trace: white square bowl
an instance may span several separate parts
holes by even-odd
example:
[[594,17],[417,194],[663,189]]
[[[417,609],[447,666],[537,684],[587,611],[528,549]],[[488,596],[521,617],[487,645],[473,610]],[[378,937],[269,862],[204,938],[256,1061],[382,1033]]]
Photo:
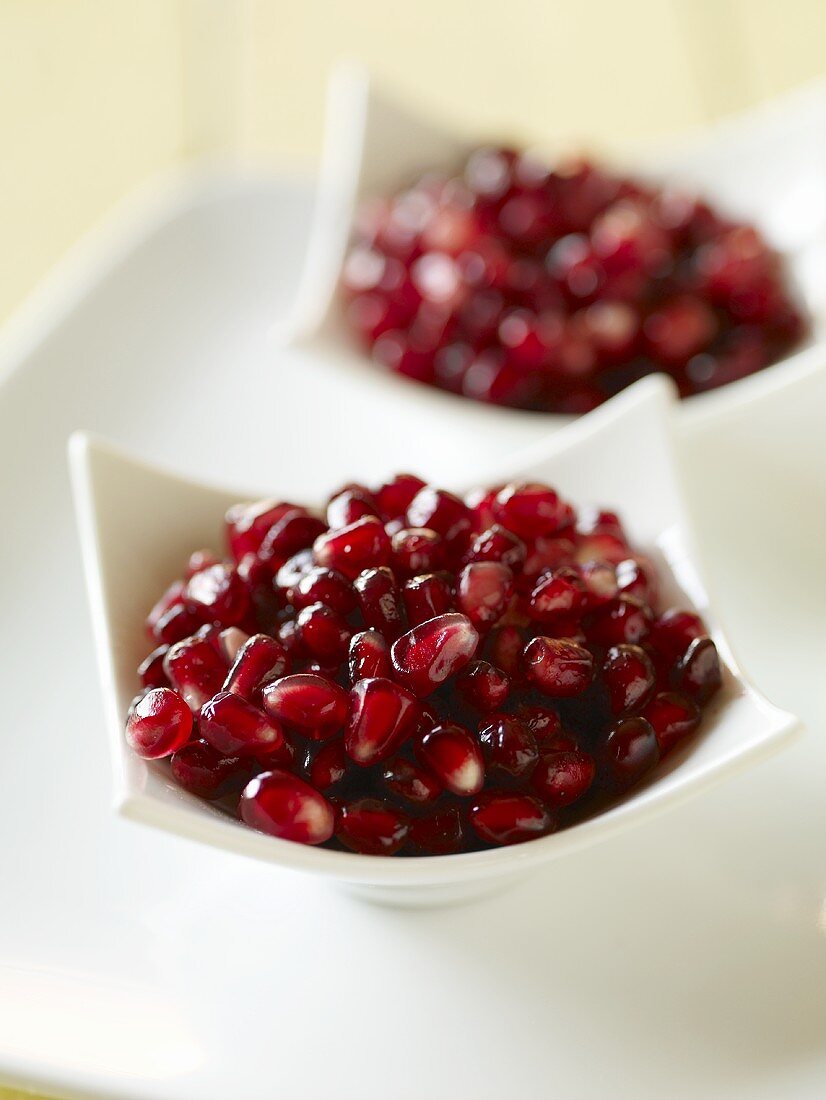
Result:
[[[388,859],[308,847],[260,834],[173,784],[164,762],[147,762],[133,754],[122,737],[125,713],[138,687],[135,671],[148,646],[143,629],[144,616],[162,589],[176,577],[193,547],[223,547],[223,513],[241,494],[187,480],[141,462],[82,432],[70,440],[70,465],[114,771],[115,806],[122,815],[222,849],[311,872],[361,888],[374,900],[417,905],[458,900],[496,887],[548,861],[605,838],[697,792],[783,744],[799,725],[796,718],[770,704],[742,674],[714,617],[697,565],[691,530],[678,479],[672,445],[675,392],[660,376],[646,379],[498,469],[480,471],[479,484],[516,478],[549,481],[576,503],[617,507],[635,544],[655,558],[662,569],[666,598],[696,608],[708,623],[726,666],[723,688],[706,712],[699,734],[690,745],[672,754],[646,781],[600,815],[557,833],[518,846],[452,856]],[[340,458],[331,459],[331,484],[345,475]]]
[[[791,281],[810,320],[811,333],[796,351],[759,373],[681,402],[680,416],[691,423],[714,417],[750,399],[826,366],[826,141],[826,81],[818,81],[676,141],[661,142],[628,158],[625,167],[631,176],[696,191],[732,215],[754,223],[786,258]],[[323,148],[312,224],[293,306],[272,328],[276,344],[295,343],[356,375],[390,373],[370,363],[345,324],[336,290],[357,207],[364,198],[389,195],[426,170],[456,170],[473,142],[412,112],[386,93],[359,64],[348,62],[337,65],[329,81]],[[466,415],[472,415],[474,401],[393,376],[401,399],[419,404],[424,414],[435,406],[461,401]],[[534,421],[538,414],[501,407],[499,417]],[[551,429],[573,419],[569,416],[542,414],[544,424]]]

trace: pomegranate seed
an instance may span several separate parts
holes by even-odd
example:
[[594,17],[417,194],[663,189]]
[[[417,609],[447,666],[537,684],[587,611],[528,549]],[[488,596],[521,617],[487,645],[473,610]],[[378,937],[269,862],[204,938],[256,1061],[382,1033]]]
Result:
[[395,671],[419,698],[424,698],[472,660],[478,644],[479,634],[466,616],[455,613],[440,615],[420,624],[397,639],[391,647],[391,658]]
[[199,732],[219,752],[226,756],[267,756],[287,763],[290,757],[290,749],[279,725],[238,695],[221,691],[201,707],[199,718]]
[[317,746],[309,746],[305,754],[304,771],[312,787],[320,791],[325,791],[341,781],[347,773],[349,763],[342,739],[336,739]]
[[616,566],[616,578],[619,591],[637,598],[643,603],[652,606],[656,600],[657,592],[652,568],[636,558],[630,558],[622,561]]
[[279,678],[265,687],[262,700],[265,712],[273,719],[314,740],[326,740],[338,734],[343,728],[347,720],[349,705],[348,694],[343,688],[319,675],[307,673],[296,673]]
[[240,758],[223,756],[204,740],[195,740],[186,744],[176,751],[170,761],[171,772],[177,783],[191,793],[209,800],[220,798],[244,783],[249,777],[249,763]]
[[287,655],[288,661],[291,662],[303,656],[307,656],[299,636],[295,620],[288,620],[280,624],[277,631],[277,639]]
[[192,713],[182,697],[167,686],[150,689],[138,702],[128,716],[126,726],[126,739],[131,748],[139,755],[147,759],[156,759],[171,755],[186,744],[191,734],[193,725]]
[[613,714],[618,715],[625,714],[640,708],[650,696],[654,689],[656,676],[652,662],[643,649],[636,645],[623,644],[610,647],[607,653],[602,668],[603,681],[607,690],[610,708]]
[[579,566],[578,571],[586,590],[585,607],[589,610],[593,610],[611,601],[618,593],[618,585],[615,567],[604,561],[589,561]]
[[257,554],[268,531],[280,521],[288,513],[296,510],[296,505],[270,500],[234,505],[226,514],[227,537],[233,558],[237,562],[248,553]]
[[248,640],[250,636],[244,631],[237,627],[229,627],[220,631],[217,638],[217,648],[226,665],[230,666],[234,663],[239,651]]
[[691,612],[674,609],[669,609],[656,619],[651,628],[651,642],[657,649],[661,650],[671,658],[675,659],[683,655],[692,641],[707,634],[707,628],[699,615]]
[[443,539],[449,551],[467,538],[471,527],[471,512],[462,500],[450,493],[426,485],[415,496],[408,507],[406,515],[407,526],[417,528],[428,528],[438,533]]
[[327,529],[325,524],[318,518],[309,514],[303,509],[294,509],[282,517],[267,533],[258,552],[259,558],[270,565],[273,572],[277,572],[283,564],[300,551],[314,546],[315,540],[323,536]]
[[444,855],[458,852],[462,848],[465,838],[461,815],[455,806],[438,810],[427,816],[412,820],[408,836],[411,845],[422,852],[431,855]]
[[426,574],[408,580],[404,585],[402,594],[409,624],[413,627],[453,610],[454,604],[452,587],[444,574]]
[[315,603],[319,603],[342,615],[348,615],[356,608],[358,601],[351,583],[340,572],[320,567],[316,567],[303,574],[296,585],[289,590],[289,601],[298,610]]
[[351,636],[351,631],[344,617],[323,604],[317,602],[302,609],[295,620],[297,633],[303,648],[322,663],[338,663],[346,657]]
[[399,474],[394,478],[381,486],[375,494],[375,498],[380,516],[385,522],[403,517],[416,494],[425,486],[425,482],[411,474]]
[[286,560],[276,573],[275,582],[276,589],[288,599],[294,593],[302,578],[314,569],[314,556],[311,547],[299,551]]
[[659,762],[659,748],[653,728],[648,721],[638,716],[621,720],[609,730],[600,747],[600,782],[605,788],[615,792],[624,791],[635,784]]
[[381,677],[388,678],[392,675],[392,668],[389,645],[383,635],[376,630],[371,629],[353,635],[350,642],[348,671],[352,683],[362,679]]
[[172,687],[181,695],[192,710],[197,712],[203,704],[220,690],[227,674],[227,667],[211,638],[195,635],[171,645],[164,658],[164,670]]
[[654,730],[661,755],[668,753],[680,741],[694,732],[700,722],[700,709],[693,700],[676,692],[660,693],[647,704],[640,715],[649,722]]
[[172,645],[193,635],[202,624],[202,619],[182,603],[177,603],[172,606],[155,621],[153,631],[153,639],[160,644]]
[[495,561],[481,561],[467,564],[459,574],[457,579],[456,600],[458,609],[463,612],[477,629],[486,629],[492,626],[501,618],[509,603],[513,592],[513,574],[507,566]]
[[377,631],[390,641],[398,637],[403,628],[402,610],[395,578],[391,570],[385,566],[364,571],[356,578],[355,587],[363,619],[367,627]]
[[350,525],[367,516],[377,516],[377,505],[371,494],[364,486],[356,485],[349,485],[331,498],[328,504],[326,517],[329,528],[334,529],[340,528]]
[[498,846],[520,843],[550,833],[555,825],[548,812],[539,800],[530,795],[518,793],[486,793],[479,798],[470,811],[470,822],[474,830],[483,841]]
[[247,639],[240,649],[223,683],[221,690],[237,694],[249,701],[253,701],[256,690],[273,680],[284,675],[287,669],[287,655],[282,645],[272,637],[264,634],[257,634]]
[[506,485],[497,495],[492,506],[497,522],[522,538],[532,538],[545,535],[552,535],[568,524],[570,517],[568,506],[560,499],[555,491],[543,485],[522,483]]
[[412,576],[431,572],[440,568],[443,563],[444,550],[442,537],[434,531],[426,528],[402,528],[392,536],[393,559],[395,568],[404,575]]
[[531,778],[531,782],[535,791],[546,806],[555,810],[568,806],[582,797],[592,786],[596,773],[596,764],[592,756],[577,749],[567,751],[553,751],[542,754]]
[[523,778],[532,770],[538,760],[538,751],[536,741],[529,727],[514,715],[494,714],[485,718],[479,729],[479,739],[485,756],[487,773],[495,777],[504,774],[513,778]]
[[523,653],[523,662],[527,677],[544,695],[561,698],[579,695],[588,687],[593,676],[593,657],[587,649],[569,640],[536,636],[526,646]]
[[380,520],[370,516],[366,516],[342,528],[319,535],[313,545],[314,558],[317,564],[338,570],[352,581],[364,570],[389,564],[391,557],[391,543]]
[[620,595],[597,610],[590,625],[586,627],[586,634],[589,640],[600,645],[609,646],[625,643],[636,644],[646,637],[650,629],[653,617],[649,609],[633,597],[624,595]]
[[[518,717],[527,727],[533,735],[539,748],[544,752],[563,735],[561,721],[556,711],[544,706],[529,705],[520,707],[518,713]],[[576,743],[571,739],[570,748],[576,748]]]
[[185,574],[186,581],[195,574],[203,570],[222,563],[218,559],[209,549],[202,549],[193,552],[188,559]]
[[183,596],[188,609],[200,617],[202,622],[218,622],[225,626],[235,625],[242,621],[248,609],[249,597],[245,586],[233,567],[218,563],[192,575],[187,583]]
[[164,669],[164,658],[170,647],[166,645],[161,645],[152,651],[141,663],[138,668],[138,673],[142,686],[148,688],[169,686],[169,680]]
[[433,775],[426,769],[417,764],[402,757],[396,757],[386,764],[383,773],[383,779],[392,794],[418,806],[433,803],[442,792],[442,787]]
[[307,783],[283,770],[276,769],[258,774],[247,784],[241,796],[239,809],[242,819],[253,828],[280,838],[306,844],[321,844],[333,837],[335,817],[331,804]]
[[364,854],[389,856],[395,854],[405,843],[409,829],[409,819],[401,810],[377,799],[366,798],[343,805],[338,811],[336,825],[336,837],[351,850]]
[[416,752],[423,766],[429,769],[445,787],[453,793],[462,796],[477,794],[482,788],[485,777],[484,763],[480,748],[468,730],[456,724],[441,724],[426,732],[416,745]]
[[504,671],[511,681],[518,680],[521,672],[521,660],[525,642],[521,632],[516,626],[506,625],[497,628],[491,633],[489,643],[489,652],[493,664]]
[[486,712],[501,708],[507,699],[510,689],[510,681],[506,674],[487,661],[474,661],[459,673],[456,679],[456,690],[468,705],[480,711]]
[[523,540],[502,526],[494,523],[475,538],[466,556],[468,562],[494,561],[498,562],[514,571],[519,571],[526,560],[527,549]]
[[674,684],[681,692],[689,696],[701,705],[705,704],[720,687],[722,683],[721,667],[717,650],[713,641],[707,637],[694,638],[676,665],[673,676]]
[[552,622],[561,619],[577,619],[586,602],[587,598],[584,584],[576,572],[568,567],[561,567],[550,573],[541,575],[530,596],[530,614],[533,619],[542,622]]
[[345,736],[345,747],[348,754],[358,765],[367,766],[388,758],[416,729],[420,719],[421,711],[417,699],[402,686],[388,679],[372,678],[357,681],[350,694],[350,710]]

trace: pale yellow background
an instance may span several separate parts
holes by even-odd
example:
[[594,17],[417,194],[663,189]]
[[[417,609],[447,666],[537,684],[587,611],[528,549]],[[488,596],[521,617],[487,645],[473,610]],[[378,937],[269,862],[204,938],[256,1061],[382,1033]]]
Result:
[[[311,164],[318,151],[325,75],[333,59],[343,54],[359,57],[411,99],[436,114],[473,131],[602,149],[696,125],[820,75],[825,67],[826,0],[402,0],[38,0],[0,0],[0,321],[9,315],[77,238],[146,177],[194,156],[223,152],[263,162]],[[20,1095],[0,1089],[4,1100]]]

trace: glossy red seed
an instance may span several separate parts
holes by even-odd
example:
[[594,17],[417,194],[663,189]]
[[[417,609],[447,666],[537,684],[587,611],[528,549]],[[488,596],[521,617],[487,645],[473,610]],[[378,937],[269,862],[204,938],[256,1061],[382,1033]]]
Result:
[[709,637],[700,637],[693,640],[675,667],[672,677],[674,685],[678,690],[692,698],[701,705],[705,704],[722,685],[722,671],[718,653],[714,643]]
[[654,647],[673,660],[683,655],[692,641],[709,633],[701,617],[697,613],[671,608],[655,619],[651,629],[651,642]]
[[[549,707],[533,705],[521,705],[517,713],[519,718],[528,728],[534,736],[540,750],[544,750],[562,734],[562,725],[558,713]],[[576,747],[575,742],[571,741],[571,747]]]
[[391,543],[380,520],[374,517],[367,516],[340,529],[319,535],[313,545],[314,558],[318,565],[338,570],[352,581],[365,569],[388,565],[391,559]]
[[220,559],[209,549],[201,549],[195,551],[189,556],[185,572],[186,581],[196,573],[220,563]]
[[377,515],[377,505],[369,491],[363,486],[354,484],[344,488],[332,496],[328,503],[326,511],[326,518],[328,526],[332,529],[338,529],[349,525],[364,517]]
[[501,708],[506,702],[510,689],[510,681],[505,673],[487,661],[474,661],[463,669],[456,677],[456,690],[466,703],[477,710],[485,712]]
[[442,536],[449,549],[460,544],[469,535],[471,524],[471,511],[464,502],[449,492],[425,485],[415,496],[408,507],[406,514],[407,526],[432,529]]
[[353,851],[364,854],[389,856],[395,854],[405,843],[409,829],[409,819],[404,812],[388,803],[375,799],[366,798],[344,804],[339,808],[336,819],[335,833],[338,840]]
[[317,790],[324,791],[337,784],[345,777],[350,763],[344,748],[343,739],[336,739],[319,745],[312,745],[307,748],[303,764],[303,771],[311,785]]
[[469,818],[472,828],[483,841],[498,846],[520,843],[547,834],[553,830],[554,823],[548,811],[539,800],[529,794],[496,792],[483,794],[471,809]]
[[648,635],[653,619],[650,609],[632,596],[620,595],[596,611],[590,623],[586,625],[586,634],[589,640],[600,645],[609,646],[625,643],[636,644]]
[[326,524],[317,517],[309,514],[303,509],[296,509],[283,516],[267,533],[258,552],[259,558],[268,564],[273,572],[277,571],[286,561],[299,552],[313,546],[316,539],[326,532]]
[[189,610],[198,615],[203,622],[216,622],[226,626],[236,625],[243,620],[249,606],[249,597],[246,587],[234,568],[225,564],[216,564],[197,572],[190,577],[183,594],[184,601]]
[[426,574],[412,578],[404,583],[402,595],[409,625],[414,627],[428,620],[444,614],[454,609],[454,600],[452,588],[446,574]]
[[332,837],[335,825],[335,816],[332,806],[322,795],[301,779],[279,768],[256,775],[245,787],[240,800],[239,812],[245,823],[258,830],[283,839],[314,845],[323,843]]
[[169,680],[164,669],[163,661],[170,646],[162,645],[152,651],[141,663],[138,667],[138,673],[142,686],[148,688],[169,686]]
[[396,639],[403,630],[403,615],[400,595],[393,572],[388,566],[364,570],[356,579],[354,585],[363,619],[367,628],[376,630],[389,641]]
[[523,540],[510,531],[498,524],[493,524],[475,537],[466,555],[466,560],[470,562],[483,561],[495,561],[509,567],[514,572],[518,572],[526,560],[527,549]]
[[466,616],[455,613],[449,613],[426,621],[404,634],[394,642],[391,648],[391,659],[397,675],[419,698],[424,698],[471,661],[476,651],[479,639],[478,632]]
[[604,605],[612,600],[618,593],[618,585],[615,566],[603,561],[590,561],[578,566],[578,571],[585,588],[585,609],[593,610]]
[[209,800],[220,798],[244,783],[249,776],[249,761],[238,757],[224,757],[205,740],[195,740],[190,742],[175,752],[170,761],[171,772],[177,783],[189,792]]
[[249,701],[253,700],[257,690],[273,680],[284,675],[287,670],[288,661],[286,652],[283,647],[276,639],[264,634],[256,634],[247,639],[238,651],[235,660],[226,676],[221,690],[238,694]]
[[533,788],[543,802],[553,809],[559,809],[569,805],[581,798],[592,786],[596,773],[596,763],[590,754],[575,749],[571,751],[550,751],[542,754],[531,778]]
[[180,641],[170,647],[164,658],[164,670],[172,687],[181,695],[192,710],[197,711],[207,700],[220,691],[227,673],[227,666],[211,638],[196,635]]
[[512,571],[507,566],[495,561],[481,561],[468,564],[459,573],[456,583],[456,602],[458,610],[464,613],[477,630],[485,630],[496,624],[507,608],[514,590]]
[[193,635],[202,624],[202,618],[182,603],[175,603],[154,622],[152,636],[157,643],[171,645]]
[[183,698],[169,687],[158,687],[148,691],[132,708],[126,722],[126,741],[138,755],[148,759],[156,759],[171,755],[189,741],[193,725],[192,713]]
[[287,601],[305,575],[311,572],[315,566],[315,562],[312,548],[305,548],[292,555],[277,571],[274,584],[277,591]]
[[604,562],[615,566],[629,556],[629,548],[625,541],[613,534],[605,533],[578,538],[575,550],[574,557],[577,564],[582,565],[591,562]]
[[492,509],[497,522],[522,538],[533,538],[537,536],[552,535],[570,521],[570,510],[553,489],[536,483],[511,483],[499,491],[492,504]]
[[304,649],[314,658],[324,664],[336,664],[344,660],[347,653],[352,632],[345,618],[337,612],[320,603],[307,606],[301,610],[295,620],[297,634]]
[[528,642],[523,653],[523,665],[527,679],[544,694],[556,698],[572,697],[581,694],[591,682],[594,668],[592,654],[585,647],[566,639],[554,639],[538,635]]
[[438,533],[427,528],[402,528],[392,536],[393,563],[397,574],[408,577],[432,572],[441,568],[444,563],[444,544],[442,538]]
[[237,627],[229,627],[219,631],[217,638],[217,649],[228,667],[234,663],[241,648],[249,639],[250,635]]
[[658,763],[660,754],[656,736],[649,722],[639,716],[622,720],[610,728],[600,745],[599,758],[600,785],[613,792],[622,792],[635,784]]
[[316,567],[303,574],[297,584],[290,589],[289,596],[290,603],[298,610],[316,603],[320,603],[344,616],[350,614],[357,606],[357,597],[352,585],[344,575],[335,570],[320,567]]
[[567,567],[560,567],[552,572],[541,575],[531,593],[529,602],[531,618],[539,622],[553,622],[561,619],[568,620],[577,619],[584,608],[587,600],[585,587],[579,575],[573,570]]
[[485,757],[487,774],[492,777],[503,776],[521,779],[530,773],[538,760],[538,751],[536,741],[529,727],[517,716],[501,714],[492,714],[484,719],[479,728],[479,740]]
[[442,792],[442,786],[430,771],[418,764],[403,757],[395,757],[387,762],[383,771],[383,781],[393,795],[417,806],[432,804]]
[[521,677],[521,659],[525,643],[522,633],[516,626],[510,625],[497,627],[489,636],[488,647],[490,659],[493,664],[504,671],[513,682]]
[[656,678],[655,670],[650,658],[643,649],[636,645],[622,644],[610,648],[607,652],[602,667],[602,678],[607,691],[610,709],[615,716],[637,710],[644,705],[654,689]]
[[226,525],[228,542],[233,558],[238,562],[247,553],[257,553],[267,532],[288,513],[297,509],[295,504],[270,500],[264,500],[252,503],[244,503],[233,505],[226,514]]
[[404,516],[411,502],[420,489],[424,488],[425,484],[422,480],[414,475],[401,473],[397,475],[390,481],[384,484],[377,490],[375,497],[380,517],[386,522]]
[[290,748],[278,723],[237,695],[227,692],[220,692],[202,706],[199,716],[199,732],[217,751],[226,756],[265,756],[287,763],[291,756]]
[[481,790],[485,779],[484,761],[479,745],[467,729],[455,724],[448,723],[435,726],[424,734],[416,744],[415,751],[421,763],[433,773],[443,786],[455,794],[465,796],[476,794]]
[[296,673],[279,678],[264,688],[262,702],[265,712],[273,719],[314,740],[325,740],[335,736],[343,729],[348,717],[349,705],[348,693],[341,687],[322,676],[310,673]]
[[380,677],[389,678],[392,674],[389,645],[383,635],[372,629],[354,634],[350,642],[348,661],[348,670],[351,684],[361,679]]
[[417,698],[400,685],[386,678],[372,678],[357,681],[350,694],[350,706],[345,737],[345,747],[348,754],[358,765],[367,766],[381,761],[391,756],[404,741],[414,733],[420,721],[421,711]]
[[465,841],[464,828],[462,817],[456,807],[449,807],[434,812],[424,817],[412,819],[408,839],[412,847],[426,855],[446,855],[460,851]]
[[660,750],[660,755],[664,755],[673,749],[676,744],[693,733],[699,725],[701,716],[699,708],[693,700],[677,692],[667,692],[656,695],[642,710],[641,716],[649,722],[654,730]]
[[616,575],[618,590],[625,594],[633,596],[649,606],[653,606],[657,598],[657,589],[653,567],[648,563],[636,558],[629,558],[620,562],[616,567]]

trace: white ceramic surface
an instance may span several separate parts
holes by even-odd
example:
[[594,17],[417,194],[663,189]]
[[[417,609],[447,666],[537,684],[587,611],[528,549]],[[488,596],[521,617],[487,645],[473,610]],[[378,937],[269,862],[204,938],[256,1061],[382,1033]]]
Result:
[[[826,734],[823,552],[826,503],[826,372],[760,394],[744,413],[688,428],[680,461],[715,603],[739,655],[771,699],[803,718],[807,731],[789,750],[646,824],[531,874],[514,889],[468,907],[409,912],[363,905],[319,880],[134,825],[113,815],[106,735],[65,460],[66,437],[81,424],[150,460],[217,483],[280,490],[293,482],[310,499],[348,468],[360,477],[409,465],[457,485],[542,433],[471,407],[423,419],[380,385],[368,390],[294,350],[275,356],[266,338],[274,304],[286,304],[310,219],[311,191],[304,185],[227,176],[190,179],[161,189],[74,256],[0,342],[0,502],[7,536],[0,540],[0,776],[0,1078],[59,1095],[127,1100],[271,1100],[274,1095],[304,1100],[420,1100],[424,1094],[475,1100],[530,1094],[559,1100],[821,1100],[826,1092]],[[379,420],[369,433],[353,429],[368,394]],[[333,402],[302,411],[307,389]],[[299,470],[283,462],[292,450],[302,455]]]
[[[639,149],[625,159],[629,174],[699,192],[732,215],[754,222],[787,258],[791,279],[812,322],[812,334],[798,351],[764,371],[733,384],[692,398],[680,407],[685,418],[702,419],[744,403],[779,375],[789,383],[823,361],[826,348],[826,103],[826,79],[804,87],[683,138]],[[308,247],[293,308],[276,322],[273,332],[275,344],[294,341],[335,362],[342,371],[358,369],[381,373],[355,345],[339,306],[336,290],[357,204],[364,199],[390,194],[426,170],[456,170],[472,141],[416,113],[399,102],[360,65],[346,61],[333,72],[329,82],[324,146]],[[418,402],[424,412],[444,406],[455,407],[462,399],[433,388],[407,385],[405,400]],[[545,414],[543,418],[549,429],[570,421],[571,417]],[[507,415],[535,420],[536,414],[510,410]]]

